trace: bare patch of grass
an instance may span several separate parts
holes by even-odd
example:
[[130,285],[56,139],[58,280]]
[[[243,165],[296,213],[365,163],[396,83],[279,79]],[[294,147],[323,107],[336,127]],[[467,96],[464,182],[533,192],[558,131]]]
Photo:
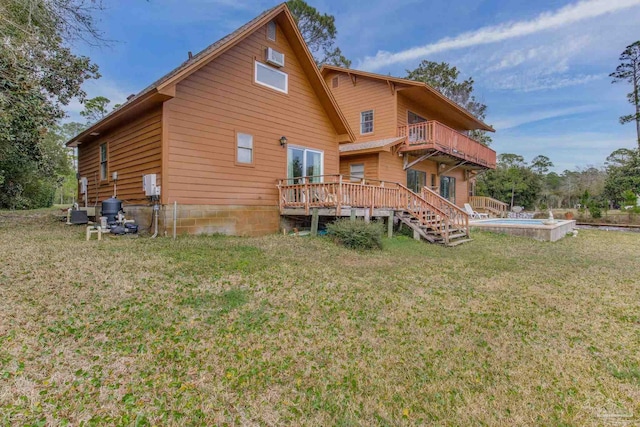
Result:
[[365,254],[341,248],[324,239],[271,236],[261,238],[183,237],[178,240],[110,238],[85,242],[80,228],[65,227],[40,213],[0,221],[0,300],[0,424],[5,425],[236,425],[603,425],[614,411],[634,414],[628,424],[638,423],[640,392],[639,284],[636,273],[640,235],[589,230],[555,243],[543,243],[515,237],[476,233],[474,242],[453,249],[419,243],[407,238],[385,239],[383,250]]

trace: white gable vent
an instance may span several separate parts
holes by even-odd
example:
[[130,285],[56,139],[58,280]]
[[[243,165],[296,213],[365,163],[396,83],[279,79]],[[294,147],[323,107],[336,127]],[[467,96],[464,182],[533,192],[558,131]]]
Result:
[[279,67],[284,67],[285,63],[285,59],[284,54],[273,49],[269,47],[266,51],[266,62],[272,65]]

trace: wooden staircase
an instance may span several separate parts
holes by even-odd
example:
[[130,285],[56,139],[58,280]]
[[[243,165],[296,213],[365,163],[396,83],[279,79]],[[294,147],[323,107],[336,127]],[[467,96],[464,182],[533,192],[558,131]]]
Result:
[[442,244],[446,246],[455,246],[470,241],[468,215],[461,209],[428,188],[423,188],[422,195],[418,195],[400,184],[400,189],[407,201],[407,209],[396,212],[396,217],[404,224],[413,230],[414,238],[418,240],[425,240],[431,243]]

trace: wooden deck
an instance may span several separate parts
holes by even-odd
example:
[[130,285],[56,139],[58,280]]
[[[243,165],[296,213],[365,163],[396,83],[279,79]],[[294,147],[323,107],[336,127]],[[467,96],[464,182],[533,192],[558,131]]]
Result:
[[445,125],[439,122],[431,120],[421,123],[398,127],[398,136],[406,136],[407,138],[404,146],[400,148],[400,152],[417,153],[423,154],[427,153],[440,154],[455,158],[460,160],[486,168],[496,168],[496,152],[488,147]]
[[416,194],[400,183],[361,179],[355,180],[351,177],[344,177],[340,175],[319,176],[280,180],[278,184],[279,196],[279,206],[281,215],[310,215],[313,210],[314,215],[331,216],[351,216],[355,215],[367,217],[391,217],[396,215],[409,225],[415,225],[415,231],[426,240],[435,241],[442,240],[446,245],[455,237],[469,237],[469,219],[467,213],[425,186],[421,194]]

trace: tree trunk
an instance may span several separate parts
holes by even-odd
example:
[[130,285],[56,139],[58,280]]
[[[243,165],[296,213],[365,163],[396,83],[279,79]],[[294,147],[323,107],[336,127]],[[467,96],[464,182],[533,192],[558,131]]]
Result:
[[511,210],[513,210],[514,202],[515,183],[514,181],[512,185],[511,203]]
[[637,135],[638,149],[640,152],[640,99],[638,91],[639,90],[637,81],[634,84],[635,101],[635,106],[636,114],[635,118]]

